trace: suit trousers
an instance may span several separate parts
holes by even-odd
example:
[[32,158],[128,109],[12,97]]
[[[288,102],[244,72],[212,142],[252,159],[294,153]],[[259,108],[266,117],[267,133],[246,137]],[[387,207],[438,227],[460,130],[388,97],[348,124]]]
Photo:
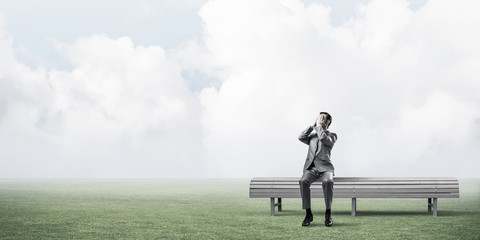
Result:
[[333,172],[329,171],[325,172],[319,172],[316,168],[312,167],[305,171],[299,182],[300,186],[300,190],[302,199],[302,208],[305,209],[311,208],[311,202],[310,187],[313,182],[318,181],[322,181],[322,186],[325,203],[326,209],[331,209],[333,198],[333,184],[334,186],[333,177]]

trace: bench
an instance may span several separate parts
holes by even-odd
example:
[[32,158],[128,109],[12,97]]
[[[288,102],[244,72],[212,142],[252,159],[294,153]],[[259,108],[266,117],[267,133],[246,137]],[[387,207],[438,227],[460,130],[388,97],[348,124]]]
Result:
[[[428,198],[428,212],[431,212],[433,207],[433,216],[437,217],[437,198],[459,198],[459,184],[457,179],[453,178],[381,178],[359,177],[334,177],[334,198],[352,198],[352,204],[351,215],[356,216],[356,198]],[[278,207],[278,212],[282,211],[282,198],[301,198],[299,183],[300,178],[296,177],[277,177],[273,178],[261,177],[251,179],[249,194],[250,198],[270,198],[271,208],[271,216],[275,216],[275,207]],[[311,198],[323,198],[322,182],[316,182],[311,185]],[[275,198],[279,199],[275,204]]]

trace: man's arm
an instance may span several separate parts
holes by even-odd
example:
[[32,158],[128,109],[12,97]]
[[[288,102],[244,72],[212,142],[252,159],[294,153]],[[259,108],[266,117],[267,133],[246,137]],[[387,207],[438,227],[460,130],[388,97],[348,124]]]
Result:
[[310,126],[303,131],[302,132],[299,136],[300,137],[298,137],[300,141],[308,145],[310,140],[309,134],[311,133],[314,128],[313,126]]
[[334,133],[327,134],[324,130],[322,126],[316,126],[315,129],[316,130],[321,142],[326,145],[332,148],[337,139],[337,135]]

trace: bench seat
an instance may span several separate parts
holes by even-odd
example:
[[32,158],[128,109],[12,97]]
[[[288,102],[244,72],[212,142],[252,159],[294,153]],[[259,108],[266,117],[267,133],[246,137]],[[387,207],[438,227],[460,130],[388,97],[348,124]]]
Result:
[[[352,198],[352,216],[356,216],[356,198],[428,198],[428,210],[430,213],[433,207],[433,216],[437,216],[437,198],[459,198],[459,187],[458,180],[454,178],[435,178],[431,177],[417,178],[383,178],[361,177],[334,177],[334,198]],[[251,180],[250,185],[250,198],[271,198],[271,216],[275,215],[275,207],[278,207],[278,211],[281,211],[281,198],[301,198],[300,194],[299,177],[256,177]],[[322,182],[316,182],[311,185],[311,198],[323,198]],[[278,203],[274,202],[277,197]]]

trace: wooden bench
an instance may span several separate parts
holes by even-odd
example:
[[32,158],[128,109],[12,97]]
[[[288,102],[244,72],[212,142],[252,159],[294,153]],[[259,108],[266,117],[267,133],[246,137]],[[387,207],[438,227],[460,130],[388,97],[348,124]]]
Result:
[[[352,198],[352,207],[351,212],[352,216],[356,216],[356,198],[428,198],[428,212],[431,212],[433,207],[433,216],[437,217],[437,198],[459,198],[459,184],[457,179],[453,178],[379,178],[357,177],[334,177],[334,198]],[[282,211],[282,198],[300,198],[299,177],[278,177],[274,178],[258,177],[252,179],[250,183],[250,198],[270,198],[271,206],[271,215],[275,216],[275,207],[278,207],[278,211]],[[316,182],[311,185],[311,198],[323,198],[322,182]],[[279,199],[275,204],[275,198]]]

